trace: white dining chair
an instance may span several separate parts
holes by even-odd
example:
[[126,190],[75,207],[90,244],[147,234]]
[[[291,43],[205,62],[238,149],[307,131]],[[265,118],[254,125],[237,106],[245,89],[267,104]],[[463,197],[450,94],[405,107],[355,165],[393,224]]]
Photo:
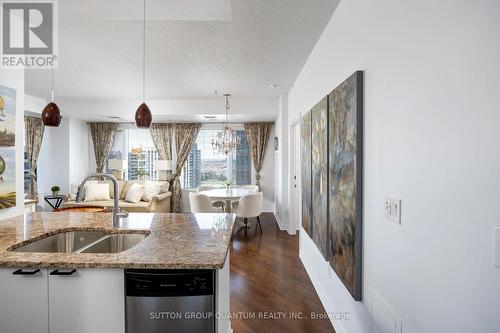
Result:
[[248,218],[256,218],[261,232],[262,234],[262,229],[260,219],[262,208],[263,195],[262,191],[257,193],[250,193],[241,197],[237,208],[235,212],[236,216],[244,219],[245,229],[248,228]]
[[[199,185],[196,191],[199,193],[200,192],[208,190],[217,189],[218,187],[211,185]],[[221,201],[212,201],[212,206],[224,210],[225,204],[225,202]]]
[[[249,185],[251,184],[247,185],[241,186],[241,189],[244,189],[252,193],[256,193],[259,192],[259,186],[255,185]],[[232,201],[232,208],[235,209],[238,207],[239,201]]]
[[212,201],[211,200],[207,195],[200,193],[190,192],[189,197],[191,212],[196,213],[216,213],[220,212],[220,210],[212,205]]

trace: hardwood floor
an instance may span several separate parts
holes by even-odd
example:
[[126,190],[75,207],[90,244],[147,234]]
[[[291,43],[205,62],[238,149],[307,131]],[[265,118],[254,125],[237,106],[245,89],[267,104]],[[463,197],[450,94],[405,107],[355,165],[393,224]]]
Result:
[[[298,256],[298,235],[292,237],[285,231],[280,231],[275,221],[274,215],[270,213],[265,213],[261,215],[262,235],[255,219],[248,219],[251,226],[246,235],[243,229],[239,229],[241,220],[237,220],[233,237],[233,243],[231,249],[231,313],[236,314],[238,318],[232,318],[232,327],[235,333],[258,332],[277,332],[298,333],[311,332],[315,333],[328,332],[335,332],[328,319],[310,319],[310,313],[324,314],[324,309],[304,268]],[[299,313],[308,318],[300,319],[290,319],[290,313]],[[276,319],[285,314],[286,318]],[[273,316],[274,318],[264,318],[264,316]]]

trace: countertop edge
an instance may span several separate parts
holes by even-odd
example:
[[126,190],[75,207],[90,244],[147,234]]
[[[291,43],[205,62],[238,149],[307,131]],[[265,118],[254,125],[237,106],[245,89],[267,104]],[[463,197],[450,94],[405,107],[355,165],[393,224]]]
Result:
[[91,263],[87,264],[81,263],[52,263],[42,262],[38,263],[30,262],[11,262],[5,261],[0,264],[0,268],[10,268],[14,269],[23,268],[38,268],[59,269],[63,268],[72,269],[221,269],[225,266],[222,264],[197,264],[193,265],[187,264],[152,264],[128,263],[124,264],[120,263],[116,264],[104,263],[101,264],[97,263]]
[[229,252],[229,246],[225,254],[224,259],[221,263],[195,264],[185,264],[181,263],[175,264],[170,263],[166,264],[162,263],[101,263],[93,262],[89,263],[75,262],[38,262],[15,260],[0,260],[0,268],[43,268],[54,269],[58,268],[79,269],[217,269],[223,269]]

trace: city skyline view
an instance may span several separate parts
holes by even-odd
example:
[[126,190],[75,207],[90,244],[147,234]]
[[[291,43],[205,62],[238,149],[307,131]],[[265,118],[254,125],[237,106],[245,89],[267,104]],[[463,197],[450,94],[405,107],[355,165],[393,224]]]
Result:
[[[196,188],[201,185],[214,185],[223,186],[228,180],[231,184],[239,186],[251,183],[251,163],[248,143],[245,130],[237,130],[236,135],[240,138],[240,143],[235,151],[227,156],[223,154],[216,154],[213,149],[211,143],[218,130],[214,129],[201,129],[181,173],[181,183],[184,188]],[[143,169],[147,174],[145,178],[151,180],[157,180],[157,173],[154,167],[154,161],[159,159],[154,143],[148,130],[136,129],[122,129],[117,132],[113,146],[108,159],[127,159],[126,179],[135,180],[139,178],[138,171]]]
[[202,129],[199,132],[196,142],[192,147],[191,152],[181,174],[181,180],[184,188],[195,188],[201,185],[213,185],[222,186],[229,182],[234,185],[239,186],[251,183],[251,174],[250,153],[245,130],[237,130],[236,133],[240,141],[237,149],[228,155],[220,154],[215,154],[211,144],[211,140],[216,134],[218,130],[208,130]]

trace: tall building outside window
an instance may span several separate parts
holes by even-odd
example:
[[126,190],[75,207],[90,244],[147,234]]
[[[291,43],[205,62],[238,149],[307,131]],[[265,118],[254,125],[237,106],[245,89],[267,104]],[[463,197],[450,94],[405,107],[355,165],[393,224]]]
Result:
[[211,144],[212,139],[216,134],[218,130],[214,129],[200,129],[196,142],[193,146],[187,161],[182,171],[181,182],[184,188],[195,188],[201,185],[208,185],[223,186],[228,182],[237,186],[245,185],[251,183],[251,164],[249,147],[245,130],[237,130],[237,135],[240,139],[240,144],[236,150],[227,156],[222,154],[216,154],[213,150]]
[[[157,180],[157,172],[154,167],[154,161],[159,159],[158,153],[152,140],[149,130],[132,128],[128,129],[125,128],[118,131],[115,138],[114,144],[108,159],[126,159],[128,168],[125,173],[125,179],[130,180],[137,180],[141,171],[146,173],[145,179],[152,180]],[[108,174],[113,170],[107,169]]]

